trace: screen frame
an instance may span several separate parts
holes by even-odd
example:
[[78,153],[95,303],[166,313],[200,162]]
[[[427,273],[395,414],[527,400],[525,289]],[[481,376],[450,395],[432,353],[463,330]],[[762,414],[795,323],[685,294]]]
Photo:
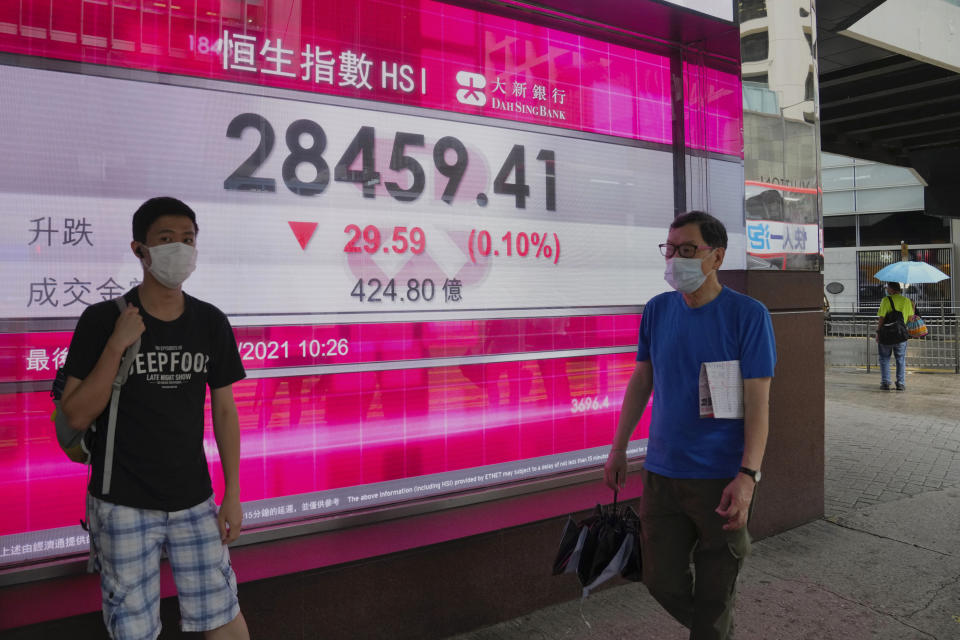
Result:
[[[469,513],[471,508],[514,499],[535,498],[538,494],[576,492],[578,487],[601,492],[608,491],[602,483],[602,468],[595,467],[559,473],[544,477],[459,492],[431,498],[357,510],[342,514],[268,526],[244,534],[229,546],[232,551],[248,547],[263,549],[292,538],[305,539],[330,533],[385,525],[383,532],[384,540],[390,540],[390,525],[398,521],[415,520],[434,515],[461,511]],[[49,560],[0,568],[0,589],[12,588],[34,582],[87,574],[87,552]],[[633,479],[619,493],[618,500],[630,500],[640,497],[639,476],[645,455],[628,461],[628,472]],[[251,573],[240,571],[237,581],[244,582],[282,575],[290,572],[270,568],[270,562],[251,568]],[[561,498],[551,517],[583,510],[585,505],[577,500]],[[466,535],[451,535],[451,539],[481,534],[489,530],[480,519],[475,522],[469,520],[462,525],[467,529]],[[536,521],[517,513],[515,518],[507,517],[510,526],[519,526]],[[426,543],[385,550],[379,549],[377,555],[433,544]],[[303,565],[300,570],[315,569],[340,563],[326,562],[312,566]]]
[[[368,100],[217,80],[6,53],[0,53],[0,64],[4,65],[233,93],[402,114],[573,138],[667,152],[698,156],[743,165],[743,158],[685,148],[684,139],[666,144],[513,121],[407,105],[384,103]],[[418,500],[359,510],[327,517],[314,516],[302,521],[267,526],[244,534],[234,546],[240,547],[409,518],[575,485],[585,481],[585,476],[596,475],[595,469],[556,473],[550,476]],[[78,559],[86,553],[52,560],[13,565],[0,570],[0,587],[15,584],[80,573],[85,562]],[[0,321],[0,331],[71,330],[77,318],[57,318],[11,319]],[[642,312],[642,306],[614,305],[603,309],[623,314]],[[481,314],[490,317],[488,308],[455,312]],[[377,319],[386,322],[398,316],[388,313],[377,314]],[[28,390],[20,383],[4,383],[20,391]],[[512,312],[510,316],[525,315],[533,310],[526,309]],[[678,45],[666,45],[678,54],[684,49]],[[330,314],[324,321],[336,321],[341,314]],[[574,308],[564,308],[560,313],[571,316]],[[631,469],[638,468],[641,458],[631,461]],[[574,23],[565,27],[572,32],[580,31]],[[648,41],[637,34],[634,45]],[[48,383],[40,382],[36,390],[47,389]],[[311,318],[324,317],[319,313]]]

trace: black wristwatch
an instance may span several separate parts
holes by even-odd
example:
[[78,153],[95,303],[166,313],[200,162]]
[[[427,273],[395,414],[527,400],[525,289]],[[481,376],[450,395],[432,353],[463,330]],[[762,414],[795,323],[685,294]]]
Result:
[[760,482],[761,477],[761,470],[755,470],[745,467],[740,467],[739,472],[747,475],[753,479],[755,484]]

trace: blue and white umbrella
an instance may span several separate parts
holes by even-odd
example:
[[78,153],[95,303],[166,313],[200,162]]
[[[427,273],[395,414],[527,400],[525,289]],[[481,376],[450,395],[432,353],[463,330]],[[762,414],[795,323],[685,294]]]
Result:
[[875,279],[885,282],[897,282],[905,284],[926,283],[935,283],[951,277],[926,262],[916,261],[900,261],[885,267],[874,275]]

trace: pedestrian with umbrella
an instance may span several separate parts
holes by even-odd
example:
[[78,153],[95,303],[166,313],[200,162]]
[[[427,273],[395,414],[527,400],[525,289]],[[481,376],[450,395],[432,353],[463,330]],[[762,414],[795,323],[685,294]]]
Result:
[[905,391],[905,367],[908,333],[906,324],[917,316],[912,301],[901,294],[901,283],[934,283],[950,277],[925,262],[903,260],[879,270],[874,276],[877,280],[886,281],[887,296],[883,299],[878,310],[878,323],[875,337],[878,347],[878,358],[881,375],[881,390],[891,390],[890,370],[891,355],[895,358],[896,373],[895,389],[899,391]]

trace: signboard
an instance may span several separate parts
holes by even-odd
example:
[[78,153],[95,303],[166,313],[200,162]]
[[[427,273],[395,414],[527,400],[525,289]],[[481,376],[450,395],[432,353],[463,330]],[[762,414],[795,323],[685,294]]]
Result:
[[[24,0],[0,7],[0,51],[94,64],[152,71],[420,107],[667,144],[671,143],[670,64],[665,56],[429,0],[321,2],[266,0],[257,3],[202,0],[165,3],[78,1],[74,3]],[[703,133],[709,151],[742,156],[738,124],[735,139],[726,134],[729,121],[742,122],[738,73],[712,73],[700,80],[711,103],[695,115],[710,132]],[[686,6],[714,15],[704,2],[685,2]],[[729,103],[714,102],[715,97],[729,94],[735,99]],[[697,75],[685,70],[689,81]]]
[[[6,146],[19,160],[0,175],[7,249],[0,258],[6,278],[0,285],[1,317],[76,316],[85,304],[122,292],[142,269],[129,255],[129,218],[144,194],[173,190],[202,214],[199,269],[189,284],[199,291],[207,288],[228,314],[257,314],[541,307],[609,304],[618,294],[636,298],[638,282],[622,278],[622,265],[637,253],[646,230],[662,228],[660,220],[672,206],[671,154],[643,148],[371,110],[60,73],[3,67],[0,80],[13,97],[0,128]],[[221,283],[237,279],[246,291],[224,296]],[[631,206],[642,199],[647,205],[639,213]],[[628,214],[635,222],[620,230]]]
[[[4,116],[0,126],[7,152],[0,177],[0,481],[0,566],[84,552],[88,539],[79,527],[87,469],[67,461],[55,443],[48,390],[82,309],[135,287],[143,271],[129,250],[131,213],[149,196],[175,195],[198,213],[198,267],[184,289],[229,314],[249,378],[234,385],[242,432],[241,493],[247,528],[308,519],[596,466],[605,459],[634,359],[640,304],[665,288],[658,249],[674,210],[668,61],[661,56],[432,2],[265,2],[257,5],[186,2],[174,5],[78,2],[73,13],[26,1],[0,10],[0,49],[23,56],[0,59]],[[716,100],[694,145],[737,158],[741,144],[729,126],[740,117]],[[222,493],[216,445],[208,419],[205,443],[217,494]],[[645,451],[646,417],[629,454]],[[710,76],[700,86],[719,87],[730,79]]]
[[751,268],[798,269],[817,264],[823,246],[820,225],[809,220],[817,220],[819,190],[815,183],[811,186],[785,184],[785,180],[768,177],[764,180],[745,180],[747,253],[752,259]]

